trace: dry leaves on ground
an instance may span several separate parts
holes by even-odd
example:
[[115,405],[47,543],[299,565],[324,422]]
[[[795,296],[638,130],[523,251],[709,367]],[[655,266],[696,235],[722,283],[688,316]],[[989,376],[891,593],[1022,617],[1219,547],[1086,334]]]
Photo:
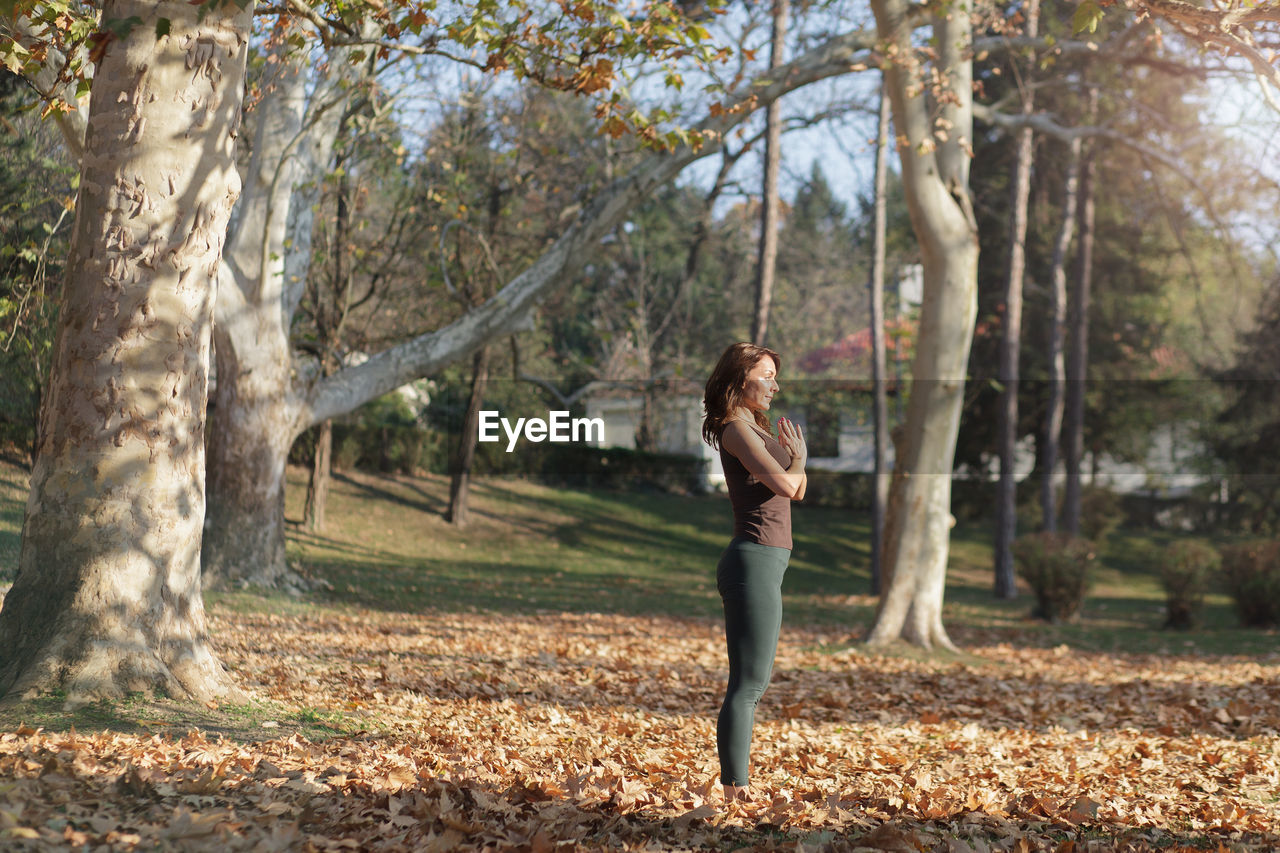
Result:
[[224,661],[251,692],[289,706],[367,718],[368,732],[311,743],[298,733],[248,744],[192,732],[184,736],[53,733],[24,728],[0,736],[0,842],[14,848],[237,850],[417,850],[726,849],[944,851],[1276,850],[1280,843],[1280,660],[1127,656],[995,647],[970,649],[985,663],[945,665],[822,650],[832,638],[785,626],[772,686],[759,708],[753,757],[757,803],[719,807],[713,722],[723,684],[723,639],[715,622],[610,615],[335,612],[316,609],[308,618],[214,612],[214,631]]

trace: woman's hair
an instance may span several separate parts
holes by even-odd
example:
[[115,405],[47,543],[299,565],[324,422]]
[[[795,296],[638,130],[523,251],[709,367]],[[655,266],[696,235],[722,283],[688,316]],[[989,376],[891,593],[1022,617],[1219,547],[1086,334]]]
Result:
[[[781,370],[781,358],[775,351],[752,343],[740,342],[729,346],[721,356],[705,386],[704,405],[705,414],[701,432],[703,440],[717,450],[726,421],[743,403],[743,393],[748,373],[765,356],[772,357],[776,369]],[[754,415],[756,423],[767,432],[772,433],[771,425],[763,412],[756,411]]]

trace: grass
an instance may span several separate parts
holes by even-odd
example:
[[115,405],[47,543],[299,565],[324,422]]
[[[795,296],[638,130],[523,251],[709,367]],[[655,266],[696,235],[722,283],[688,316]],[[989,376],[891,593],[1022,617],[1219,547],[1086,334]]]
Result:
[[116,700],[104,700],[73,706],[68,705],[64,694],[58,692],[45,696],[0,704],[0,731],[14,731],[23,726],[34,729],[94,731],[107,730],[124,733],[182,733],[197,729],[211,736],[218,735],[245,742],[296,732],[313,741],[336,736],[351,735],[369,728],[370,721],[367,716],[358,720],[334,711],[288,707],[281,703],[257,699],[244,703],[224,703],[209,707],[163,697],[152,697],[138,693]]
[[[720,608],[713,569],[732,528],[727,497],[557,490],[518,480],[482,480],[473,488],[471,525],[460,530],[442,521],[449,482],[443,477],[410,478],[352,472],[335,480],[329,509],[330,527],[319,535],[292,525],[291,554],[297,566],[334,586],[323,598],[334,605],[352,601],[375,608],[653,613],[718,619]],[[1232,601],[1222,592],[1208,595],[1198,631],[1163,631],[1164,595],[1158,575],[1137,556],[1150,544],[1167,544],[1173,536],[1138,530],[1120,530],[1102,549],[1091,595],[1079,620],[1054,626],[1029,618],[1033,601],[1025,589],[1016,601],[998,601],[991,595],[991,530],[986,524],[962,524],[953,529],[944,619],[960,646],[990,642],[1160,654],[1260,654],[1276,650],[1276,632],[1239,628]],[[795,546],[784,584],[786,620],[823,628],[835,649],[857,641],[873,620],[876,601],[869,593],[869,517],[863,512],[796,505],[793,519]],[[295,521],[301,517],[302,472],[293,472],[287,511]]]
[[[459,529],[442,520],[448,489],[447,478],[392,476],[353,472],[337,476],[331,488],[327,530],[309,533],[299,525],[305,473],[291,470],[287,500],[291,561],[304,573],[324,582],[325,589],[302,599],[271,592],[207,592],[209,608],[303,616],[330,609],[368,608],[391,611],[581,612],[656,613],[716,621],[721,616],[713,569],[732,526],[725,496],[676,496],[657,493],[559,490],[520,480],[485,479],[473,484],[470,525]],[[1254,655],[1276,652],[1277,632],[1239,628],[1230,599],[1217,593],[1207,599],[1201,628],[1187,632],[1162,631],[1163,594],[1158,577],[1136,557],[1149,543],[1166,544],[1168,535],[1121,530],[1103,548],[1095,585],[1081,617],[1071,624],[1050,625],[1030,619],[1031,597],[999,602],[991,594],[991,534],[986,524],[962,524],[953,531],[944,620],[961,648],[997,644],[1161,654]],[[876,602],[869,594],[869,521],[866,513],[798,505],[794,514],[795,546],[784,586],[786,621],[818,628],[821,648],[840,652],[856,644],[872,621]],[[247,739],[265,734],[264,727],[301,731],[317,738],[369,726],[334,713],[264,704],[201,709],[168,700],[137,698],[67,710],[58,696],[0,711],[0,726],[26,725],[173,729],[196,727]],[[0,462],[0,579],[13,576],[26,497],[26,473],[15,465]],[[888,652],[918,658],[919,651],[904,647]],[[975,662],[963,653],[939,663]]]

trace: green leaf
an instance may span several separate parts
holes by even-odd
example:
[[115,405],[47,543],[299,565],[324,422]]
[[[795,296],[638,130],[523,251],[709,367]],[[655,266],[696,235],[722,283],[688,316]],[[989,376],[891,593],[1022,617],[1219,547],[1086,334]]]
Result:
[[171,21],[167,18],[157,18],[155,29],[156,38],[159,39],[169,35],[171,28]]
[[1091,33],[1095,33],[1098,25],[1103,16],[1103,12],[1096,0],[1083,0],[1074,13],[1072,21],[1073,34],[1078,34],[1087,29]]
[[24,64],[23,60],[11,52],[5,52],[0,55],[0,62],[12,73],[19,76],[22,72]]

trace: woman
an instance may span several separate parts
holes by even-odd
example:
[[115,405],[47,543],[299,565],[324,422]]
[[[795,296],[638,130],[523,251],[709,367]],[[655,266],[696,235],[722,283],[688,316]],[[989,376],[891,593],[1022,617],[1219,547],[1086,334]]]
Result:
[[779,388],[776,379],[781,359],[775,351],[749,343],[736,343],[724,352],[707,382],[704,397],[705,416],[702,428],[703,439],[719,452],[733,510],[734,536],[717,565],[717,585],[724,605],[729,671],[727,691],[717,722],[717,742],[725,801],[749,800],[748,762],[755,708],[769,682],[781,623],[781,584],[792,546],[789,502],[803,498],[806,486],[807,447],[800,427],[782,417],[778,422],[778,437],[774,438],[766,412]]

